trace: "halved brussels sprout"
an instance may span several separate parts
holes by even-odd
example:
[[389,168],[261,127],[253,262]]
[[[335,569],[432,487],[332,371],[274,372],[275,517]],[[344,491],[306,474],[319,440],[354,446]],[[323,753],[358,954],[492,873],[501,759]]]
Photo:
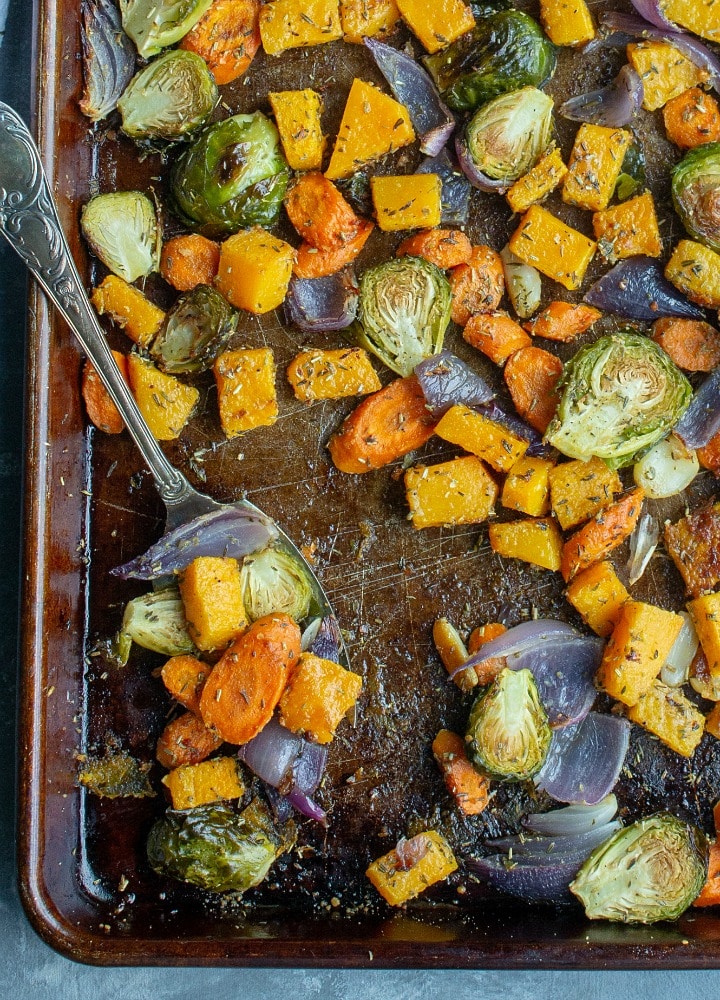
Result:
[[544,153],[551,139],[553,99],[534,87],[526,87],[520,90],[504,94],[483,105],[470,120],[465,131],[465,143],[472,162],[479,172],[492,180],[512,183],[531,169]]
[[690,150],[672,171],[672,195],[676,210],[690,236],[715,250],[720,250],[720,142],[703,144]]
[[472,707],[465,739],[469,758],[477,769],[489,777],[509,781],[519,781],[529,779],[541,769],[549,750],[552,735],[547,714],[540,700],[533,674],[528,669],[514,670],[506,668],[499,673],[490,687],[479,695]]
[[162,48],[173,45],[186,35],[212,4],[212,0],[120,0],[120,5],[124,30],[134,41],[141,56],[146,59],[158,53]]
[[241,583],[246,615],[251,622],[273,612],[283,612],[298,622],[308,615],[313,594],[313,582],[304,565],[296,558],[285,550],[270,546],[258,554],[244,558],[241,570]]
[[178,140],[206,122],[218,102],[217,86],[204,60],[194,53],[183,50],[172,50],[155,59],[132,79],[117,104],[122,120],[122,130],[132,138]]
[[667,813],[658,813],[618,831],[607,841],[594,850],[582,866],[570,888],[583,904],[588,918],[646,924],[678,918],[700,893],[706,878],[708,846],[704,835],[695,827]]
[[204,130],[176,163],[171,179],[171,189],[178,211],[192,224],[197,224],[209,233],[222,234],[257,225],[269,227],[277,221],[289,178],[289,171],[280,147],[279,134],[274,124],[259,111],[252,114],[235,115]]
[[147,196],[138,191],[110,192],[95,196],[83,207],[81,215],[81,226],[83,234],[94,254],[114,273],[130,283],[158,269],[160,253],[160,234],[155,207]]
[[451,288],[445,274],[435,265],[417,257],[406,256],[382,263],[366,271],[360,281],[359,316],[352,329],[354,337],[358,344],[374,354],[391,369],[402,376],[409,376],[420,361],[441,351],[451,312]]
[[580,350],[566,365],[559,385],[562,395],[558,409],[546,433],[546,440],[564,454],[572,458],[587,460],[594,456],[601,458],[612,468],[620,468],[632,463],[638,455],[664,437],[675,424],[690,402],[692,391],[690,384],[666,353],[647,337],[628,330],[621,330]]
[[133,642],[147,649],[169,657],[195,651],[195,646],[188,632],[183,603],[178,588],[173,586],[142,595],[130,601],[126,606],[120,631],[109,646],[109,653],[121,666],[127,663]]
[[161,330],[150,348],[150,353],[160,369],[171,374],[205,371],[210,368],[236,329],[239,315],[215,289],[207,285],[199,285],[180,297],[167,315]]
[[150,783],[148,775],[152,765],[148,763],[141,763],[125,751],[110,749],[106,755],[102,757],[87,755],[81,760],[78,770],[78,780],[81,786],[100,797],[111,799],[125,797],[138,798],[153,797],[155,793]]

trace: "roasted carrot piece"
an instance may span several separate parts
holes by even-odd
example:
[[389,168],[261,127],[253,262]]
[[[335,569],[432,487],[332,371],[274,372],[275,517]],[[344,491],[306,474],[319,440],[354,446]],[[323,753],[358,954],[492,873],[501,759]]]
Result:
[[[473,629],[468,640],[468,653],[473,655],[480,650],[483,646],[508,631],[505,626],[497,622],[491,622]],[[477,683],[482,686],[489,685],[506,665],[505,657],[492,657],[473,668],[477,677]]]
[[420,447],[432,436],[437,421],[427,410],[425,398],[417,378],[412,376],[392,381],[378,392],[366,398],[345,420],[340,430],[329,440],[328,447],[334,463],[339,470],[349,473],[365,473],[384,466]]
[[185,765],[198,763],[204,760],[222,744],[222,738],[205,726],[201,718],[188,710],[167,724],[157,743],[156,757],[160,764],[169,770]]
[[667,317],[656,321],[652,328],[652,339],[668,354],[678,367],[691,371],[710,372],[720,364],[720,332],[708,323],[696,320]]
[[322,251],[339,250],[356,236],[362,221],[335,185],[320,172],[312,171],[302,175],[286,194],[284,204],[291,222],[303,241],[311,247]]
[[463,331],[463,337],[472,346],[479,350],[497,364],[503,365],[510,356],[519,350],[532,344],[531,339],[517,323],[506,312],[497,312],[476,314],[470,317]]
[[162,680],[170,695],[186,708],[194,714],[199,715],[200,709],[200,694],[212,667],[191,655],[178,655],[168,659],[161,669]]
[[260,45],[259,17],[261,5],[260,0],[215,0],[208,10],[182,40],[179,47],[194,52],[203,58],[218,85],[227,84],[243,75],[249,67]]
[[220,256],[220,247],[217,243],[199,234],[187,234],[170,239],[163,245],[160,264],[160,272],[163,278],[178,291],[188,291],[200,284],[212,285],[218,271]]
[[504,272],[500,256],[488,246],[479,245],[472,247],[470,260],[451,269],[449,277],[452,291],[452,320],[460,326],[465,326],[471,316],[477,313],[492,312],[498,309],[504,292]]
[[457,629],[444,617],[435,621],[433,627],[433,641],[437,652],[445,668],[451,676],[455,684],[462,690],[467,692],[477,685],[477,677],[473,668],[456,672],[468,658],[468,651]]
[[703,144],[720,140],[720,109],[716,100],[699,87],[692,87],[666,103],[663,109],[663,115],[668,138],[682,149],[689,149]]
[[633,489],[618,501],[602,510],[570,537],[563,546],[561,560],[561,572],[567,583],[579,572],[600,561],[623,542],[632,532],[641,512],[644,493],[640,487]]
[[453,732],[443,729],[436,736],[432,745],[433,753],[442,773],[446,786],[462,812],[468,815],[479,815],[486,807],[489,801],[489,781],[474,768],[468,759],[465,751],[464,742],[460,736]]
[[354,235],[340,247],[324,250],[316,248],[306,242],[301,245],[297,252],[293,272],[297,277],[306,278],[315,278],[322,277],[336,273],[355,259],[363,248],[370,234],[374,228],[374,223],[368,220],[360,220],[358,228]]
[[470,262],[472,254],[472,245],[465,234],[457,230],[437,229],[431,229],[419,232],[409,237],[402,242],[397,249],[396,256],[400,257],[406,255],[421,257],[444,270]]
[[277,613],[264,616],[253,623],[243,635],[236,639],[215,666],[205,683],[200,699],[201,716],[205,724],[226,741],[237,744],[244,744],[254,737],[270,720],[284,690],[290,675],[300,656],[300,628],[287,614]]
[[600,311],[590,306],[579,304],[575,305],[562,301],[553,301],[539,314],[533,319],[523,325],[525,330],[532,335],[556,341],[567,342],[587,331],[602,315]]
[[[81,390],[88,417],[94,426],[107,434],[118,434],[124,430],[125,424],[120,414],[91,363],[86,360],[83,367]],[[127,381],[128,377],[127,360],[125,356],[119,352],[111,351],[123,377]]]
[[709,853],[707,878],[702,890],[692,904],[695,907],[715,906],[720,904],[720,843],[716,842],[711,844]]
[[716,476],[720,476],[720,431],[712,437],[706,446],[702,447],[697,450],[697,456],[701,466],[713,472]]
[[504,378],[518,414],[540,433],[544,433],[553,417],[559,401],[556,391],[556,386],[563,369],[562,362],[555,355],[533,346],[520,349],[508,359],[504,371]]

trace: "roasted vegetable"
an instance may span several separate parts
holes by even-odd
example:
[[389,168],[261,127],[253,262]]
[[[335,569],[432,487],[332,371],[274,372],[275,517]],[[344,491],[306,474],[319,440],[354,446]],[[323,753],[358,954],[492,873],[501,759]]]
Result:
[[256,314],[263,314],[271,311],[281,305],[285,297],[292,275],[294,252],[290,244],[270,234],[266,229],[257,226],[234,234],[222,243],[216,281],[217,287],[234,307]]
[[550,518],[529,518],[502,523],[494,522],[489,526],[488,535],[492,550],[505,558],[514,558],[553,571],[560,570],[563,545],[562,536],[555,522]]
[[241,571],[241,584],[246,616],[251,622],[275,612],[282,612],[299,622],[308,615],[312,597],[312,581],[304,564],[283,549],[270,546],[259,553],[244,559]]
[[720,505],[709,504],[695,510],[673,524],[668,523],[665,527],[665,545],[685,583],[689,594],[696,598],[708,591],[716,590],[720,582],[720,566],[717,555],[720,550]]
[[160,252],[160,234],[154,205],[147,196],[138,191],[124,191],[97,195],[84,206],[81,215],[81,225],[84,236],[94,253],[112,272],[130,283],[158,269]]
[[623,129],[585,123],[581,126],[577,133],[563,185],[563,200],[567,203],[592,211],[598,211],[606,208],[614,192],[622,167],[625,155],[633,140],[632,133]]
[[507,473],[528,449],[528,441],[515,434],[506,426],[463,404],[458,404],[453,406],[443,415],[435,429],[435,433],[442,438],[477,456],[497,471]]
[[543,26],[548,36],[555,45],[578,47],[592,40],[595,36],[595,29],[588,5],[584,0],[540,0],[540,15]]
[[205,371],[209,369],[236,329],[238,316],[225,299],[213,288],[207,285],[198,285],[191,291],[180,297],[167,315],[163,327],[150,348],[151,355],[161,370],[172,374]]
[[475,19],[470,7],[461,0],[445,0],[440,4],[430,0],[397,0],[399,10],[403,18],[427,50],[432,53],[444,48],[447,44],[453,42],[474,27]]
[[194,53],[181,50],[171,50],[151,62],[131,80],[117,104],[122,120],[122,130],[134,139],[153,139],[179,140],[205,123],[219,101],[217,88],[204,60]]
[[151,764],[142,764],[125,751],[110,749],[104,757],[89,755],[81,757],[78,773],[78,780],[81,786],[98,796],[110,799],[124,797],[141,798],[155,796],[149,781],[148,774]]
[[196,233],[192,233],[172,238],[163,244],[160,263],[160,273],[165,280],[177,290],[182,292],[189,291],[199,285],[211,285],[217,275],[220,255],[220,248],[219,244]]
[[218,394],[218,405],[221,424],[226,437],[232,438],[244,431],[257,427],[273,425],[278,415],[278,408],[275,384],[275,370],[272,350],[268,348],[259,348],[223,352],[217,359],[214,366],[214,373]]
[[188,632],[199,650],[206,651],[222,650],[247,626],[245,615],[239,564],[234,558],[219,556],[200,556],[193,560],[180,574],[179,586],[188,625]]
[[[685,239],[679,242],[665,268],[665,277],[694,304],[712,309],[720,309],[720,254],[703,243]],[[697,318],[703,318],[701,313]]]
[[689,149],[709,143],[717,143],[720,139],[720,109],[717,100],[698,87],[692,87],[667,103],[663,110],[663,117],[668,138],[682,149]]
[[188,631],[183,605],[178,589],[172,586],[142,595],[132,600],[126,605],[120,630],[112,644],[112,649],[121,665],[127,663],[133,642],[147,649],[169,656],[195,652],[195,646]]
[[215,892],[233,891],[244,892],[260,883],[277,857],[292,847],[295,839],[295,827],[290,821],[281,831],[277,829],[266,806],[257,799],[239,814],[230,806],[223,803],[211,804],[180,812],[169,810],[164,817],[156,822],[149,834],[147,849],[150,864],[158,874],[169,876]]
[[695,827],[667,813],[658,813],[618,831],[607,842],[596,848],[581,868],[570,889],[582,901],[588,918],[645,924],[678,918],[702,890],[706,875],[708,847],[704,835]]
[[333,181],[354,174],[366,164],[410,143],[415,139],[415,133],[407,110],[403,105],[368,82],[354,78],[338,131],[336,143],[326,173],[327,178]]
[[141,56],[146,59],[158,53],[161,49],[175,44],[189,31],[211,5],[212,0],[120,0],[123,27],[135,43]]
[[[628,61],[642,79],[644,95],[642,107],[650,112],[663,107],[668,101],[678,96],[690,87],[706,85],[711,79],[712,75],[708,67],[693,60],[689,53],[682,51],[669,40],[662,40],[649,38],[636,43],[632,43],[627,46],[627,55]],[[667,38],[672,38],[671,32]]]
[[710,142],[689,151],[672,171],[672,194],[674,205],[689,235],[699,242],[716,250],[720,250],[720,142]]
[[288,169],[280,149],[278,132],[274,124],[259,111],[252,114],[235,115],[206,128],[175,164],[171,177],[171,189],[177,208],[190,222],[215,233],[226,233],[254,225],[271,226],[277,221],[289,177]]
[[402,838],[393,850],[373,862],[366,871],[366,875],[377,890],[389,904],[398,906],[417,896],[431,885],[446,878],[457,869],[457,862],[450,846],[440,832],[430,830],[418,834],[409,840]]
[[562,392],[560,406],[546,434],[548,442],[570,457],[586,460],[594,455],[601,458],[615,469],[632,463],[639,453],[661,439],[675,424],[689,403],[692,391],[688,381],[665,353],[646,337],[628,330],[621,330],[582,349],[566,364],[560,385]]
[[532,205],[520,222],[508,245],[511,252],[519,259],[570,290],[579,289],[596,249],[596,243],[577,230],[567,225],[541,205]]
[[342,37],[338,0],[303,0],[302,4],[294,0],[273,0],[263,4],[260,13],[260,32],[264,50],[268,55],[276,56],[289,49],[329,43]]
[[243,75],[249,67],[260,44],[259,19],[261,0],[213,0],[210,8],[183,39],[180,47],[196,53],[205,60],[217,84],[221,85],[229,83]]
[[445,525],[482,523],[491,515],[498,493],[498,487],[480,460],[471,454],[432,466],[418,465],[408,469],[405,475],[406,494],[412,522],[415,528],[439,527]]
[[376,176],[371,178],[371,191],[378,225],[381,230],[393,232],[414,229],[423,229],[438,226],[441,220],[441,200],[442,184],[439,176],[434,174],[393,175]]
[[140,347],[147,348],[160,329],[166,314],[153,303],[139,290],[118,276],[110,274],[93,290],[91,298],[92,304],[99,315],[108,315],[123,331],[132,340]]
[[324,744],[331,742],[337,728],[358,699],[362,686],[362,678],[336,663],[309,652],[303,652],[278,703],[281,724],[292,732],[303,734],[315,743]]
[[200,398],[200,393],[197,388],[184,384],[173,376],[162,372],[146,359],[137,354],[130,354],[128,358],[128,378],[131,390],[139,408],[151,432],[157,440],[173,440],[179,437],[190,418]]
[[220,801],[238,799],[246,792],[239,776],[237,759],[233,757],[218,757],[213,759],[194,764],[174,768],[161,781],[169,789],[173,810],[185,810]]
[[102,120],[114,109],[119,98],[132,78],[135,68],[135,50],[131,41],[122,29],[120,13],[115,0],[84,0],[81,6],[84,90],[80,103],[80,110],[93,121]]

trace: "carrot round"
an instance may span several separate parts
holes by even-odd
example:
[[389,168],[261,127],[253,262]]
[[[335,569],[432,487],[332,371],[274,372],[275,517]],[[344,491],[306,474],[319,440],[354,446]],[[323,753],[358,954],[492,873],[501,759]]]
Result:
[[356,236],[360,228],[361,220],[336,186],[321,173],[313,171],[302,175],[286,194],[284,203],[290,221],[304,242],[320,251],[339,250]]
[[162,766],[170,770],[183,765],[200,763],[222,745],[223,739],[207,728],[199,717],[189,711],[179,716],[167,724],[157,743],[156,758]]
[[293,273],[299,278],[317,278],[335,274],[354,260],[362,250],[370,234],[374,228],[374,223],[367,220],[359,220],[359,225],[356,233],[338,248],[318,249],[305,241],[297,250]]
[[228,743],[243,744],[252,739],[270,720],[300,654],[300,628],[287,614],[277,613],[258,619],[240,638],[236,639],[213,669],[204,686],[200,700],[201,715],[204,723]]
[[421,257],[443,269],[447,269],[470,262],[472,251],[472,245],[465,234],[457,230],[437,229],[432,229],[419,232],[409,237],[402,242],[397,249],[396,256],[400,257],[407,255]]
[[715,906],[720,904],[720,843],[716,842],[711,844],[709,852],[708,869],[706,881],[700,893],[694,901],[692,905],[696,907]]
[[[468,640],[468,653],[472,655],[479,651],[484,645],[508,631],[502,623],[492,622],[473,629]],[[478,685],[484,686],[491,683],[506,665],[504,657],[493,657],[477,665],[474,669],[477,676]]]
[[533,335],[560,342],[568,342],[586,331],[601,317],[602,313],[593,307],[582,304],[575,305],[564,301],[553,301],[537,316],[532,320],[524,324],[524,329]]
[[700,465],[704,468],[712,472],[717,476],[720,476],[720,432],[711,438],[707,445],[697,450],[697,455]]
[[460,736],[453,732],[442,729],[436,736],[432,745],[433,754],[443,775],[446,786],[462,812],[468,815],[476,815],[482,813],[489,801],[489,781],[476,770],[467,758],[464,742]]
[[[124,430],[125,424],[120,414],[98,375],[96,370],[89,361],[85,361],[82,374],[81,390],[88,417],[94,426],[105,433],[112,434],[118,434]],[[113,356],[124,379],[128,380],[127,360],[125,356],[119,352],[112,351]]]
[[227,84],[244,74],[250,65],[260,45],[259,21],[261,4],[259,0],[214,0],[213,4],[182,40],[179,47],[194,52],[203,58],[218,85]]
[[479,350],[497,364],[502,365],[512,354],[531,344],[531,339],[524,331],[506,312],[494,312],[472,315],[463,329],[463,337],[472,346]]
[[668,317],[656,321],[652,328],[652,339],[668,354],[678,367],[691,371],[711,372],[720,364],[720,332],[711,325],[703,321]]
[[200,284],[212,285],[218,271],[220,256],[220,248],[217,243],[199,234],[189,234],[176,237],[168,241],[163,245],[160,264],[160,272],[163,278],[178,291],[188,291]]
[[480,245],[472,247],[471,260],[450,270],[450,281],[452,292],[452,320],[460,326],[464,326],[475,313],[492,312],[498,309],[504,293],[504,272],[500,256],[488,246]]
[[540,433],[544,433],[556,411],[559,400],[555,389],[563,369],[562,361],[554,355],[534,346],[522,348],[509,358],[504,369],[504,378],[518,414]]
[[170,695],[187,709],[198,716],[200,712],[200,695],[206,679],[212,668],[192,655],[178,655],[168,659],[161,669],[161,678]]
[[662,110],[668,138],[682,149],[689,149],[703,144],[720,140],[720,110],[716,99],[698,87],[693,87],[667,102]]
[[644,494],[643,489],[635,488],[618,501],[600,511],[588,522],[570,537],[563,546],[561,560],[561,572],[565,580],[569,582],[577,573],[602,560],[631,534],[640,515]]

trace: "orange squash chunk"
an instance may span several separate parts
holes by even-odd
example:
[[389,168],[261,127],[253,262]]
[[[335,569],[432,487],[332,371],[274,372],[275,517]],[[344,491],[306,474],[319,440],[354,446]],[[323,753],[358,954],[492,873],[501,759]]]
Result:
[[340,722],[359,697],[362,686],[362,677],[331,661],[318,657],[311,653],[303,653],[279,702],[280,720],[284,726],[294,732],[303,734],[314,742],[325,744],[331,741]]
[[214,650],[223,648],[242,631],[247,623],[244,608],[239,563],[233,558],[202,556],[192,561],[180,576],[179,584],[190,635],[199,650]]

